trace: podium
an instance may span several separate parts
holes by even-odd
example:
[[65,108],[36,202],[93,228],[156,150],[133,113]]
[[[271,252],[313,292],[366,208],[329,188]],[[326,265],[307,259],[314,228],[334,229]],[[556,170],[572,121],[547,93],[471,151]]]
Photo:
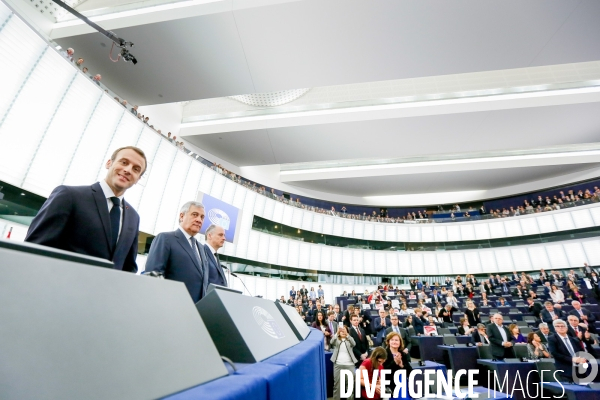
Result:
[[22,399],[141,399],[160,398],[227,375],[227,371],[183,283],[141,276],[112,269],[112,264],[107,261],[36,245],[0,240],[0,338],[0,396],[3,400]]
[[310,328],[306,324],[306,323],[294,308],[276,301],[275,304],[294,333],[298,339],[301,341],[306,339],[310,332]]
[[236,291],[226,288],[222,288],[217,286],[195,305],[198,310],[221,356],[225,356],[235,362],[244,363],[253,363],[261,361],[299,343],[298,338],[273,301],[255,297],[245,296]]

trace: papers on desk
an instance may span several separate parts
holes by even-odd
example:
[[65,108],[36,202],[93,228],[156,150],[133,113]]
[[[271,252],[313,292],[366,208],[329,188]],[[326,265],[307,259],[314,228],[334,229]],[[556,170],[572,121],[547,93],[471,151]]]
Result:
[[424,334],[428,336],[437,335],[438,335],[437,327],[435,326],[426,325],[425,327],[424,325]]

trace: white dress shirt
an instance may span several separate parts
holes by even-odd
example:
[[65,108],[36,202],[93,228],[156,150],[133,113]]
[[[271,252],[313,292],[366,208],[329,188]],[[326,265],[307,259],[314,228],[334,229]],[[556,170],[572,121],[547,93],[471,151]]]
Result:
[[[201,261],[203,259],[199,253],[200,248],[194,248],[190,239],[193,237],[195,238],[195,236],[193,236],[189,235],[180,225],[179,229],[184,235],[188,243],[193,250],[197,253],[200,258]],[[197,244],[198,242],[198,247],[202,245],[196,240]]]
[[503,340],[503,345],[506,342],[508,342],[508,339],[505,330],[504,331],[503,326],[498,326],[500,325],[496,324],[499,330]]
[[118,197],[120,201],[121,217],[119,227],[119,235],[117,238],[117,242],[120,235],[123,223],[124,213],[123,211],[124,207],[123,203],[124,199],[124,196],[116,196],[113,191],[110,187],[105,180],[100,180],[99,183],[101,187],[107,203],[109,214],[115,204],[109,199],[112,197]]

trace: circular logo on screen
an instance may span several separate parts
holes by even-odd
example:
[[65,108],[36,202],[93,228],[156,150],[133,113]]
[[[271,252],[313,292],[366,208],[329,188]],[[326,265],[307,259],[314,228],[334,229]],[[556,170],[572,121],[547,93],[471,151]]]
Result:
[[264,309],[258,306],[254,306],[252,310],[255,321],[260,326],[262,330],[270,336],[276,339],[280,339],[285,337],[279,326],[272,316]]
[[207,215],[212,224],[223,227],[226,230],[228,230],[230,225],[230,219],[228,215],[223,211],[219,209],[213,208],[208,211]]

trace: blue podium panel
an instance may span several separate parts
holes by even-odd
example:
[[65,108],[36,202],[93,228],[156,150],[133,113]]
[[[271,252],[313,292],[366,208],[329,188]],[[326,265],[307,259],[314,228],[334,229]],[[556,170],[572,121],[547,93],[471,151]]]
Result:
[[268,399],[268,385],[266,379],[248,375],[231,375],[190,389],[164,398],[166,400],[191,400],[220,399],[224,400],[235,399],[240,399],[264,400]]
[[[512,393],[513,397],[517,399],[529,399],[528,393],[536,393],[539,389],[539,374],[535,373],[530,375],[528,380],[527,378],[529,371],[537,371],[535,363],[529,362],[512,362],[485,360],[477,360],[478,363],[485,366],[491,371],[495,371],[499,382],[503,384],[505,376],[507,376],[507,386]],[[487,386],[494,389],[494,379],[492,376]],[[518,374],[521,380],[515,384],[515,380]],[[522,383],[522,390],[513,390],[513,387],[521,388]]]
[[[477,363],[478,354],[478,350],[476,346],[470,347],[459,347],[447,346],[443,345],[439,346],[448,356],[448,362],[446,365],[450,367],[454,371],[461,369],[478,369],[479,365]],[[446,361],[446,357],[444,357],[444,361]]]
[[334,370],[334,366],[332,362],[331,363],[332,352],[325,352],[325,358],[326,378],[326,382],[327,398],[333,397],[334,378],[333,374]]
[[420,353],[420,359],[426,361],[434,360],[439,361],[443,361],[443,351],[437,346],[443,345],[443,336],[412,336],[412,338],[416,339],[418,342]]
[[288,392],[287,399],[294,399],[303,400],[307,399],[322,400],[326,400],[326,378],[325,357],[323,335],[321,331],[311,328],[311,332],[305,340],[297,345],[281,353],[275,355],[265,360],[264,363],[268,363],[286,366],[289,371],[290,381],[293,385],[289,388]]
[[258,363],[258,364],[239,369],[235,374],[256,377],[265,379],[267,383],[267,400],[275,400],[287,398],[290,388],[293,388],[294,384],[288,370],[285,366],[267,363]]
[[596,400],[600,398],[600,390],[573,384],[569,384],[563,383],[562,385],[558,383],[543,382],[543,389],[550,391],[553,394],[560,395],[564,392],[568,400]]

